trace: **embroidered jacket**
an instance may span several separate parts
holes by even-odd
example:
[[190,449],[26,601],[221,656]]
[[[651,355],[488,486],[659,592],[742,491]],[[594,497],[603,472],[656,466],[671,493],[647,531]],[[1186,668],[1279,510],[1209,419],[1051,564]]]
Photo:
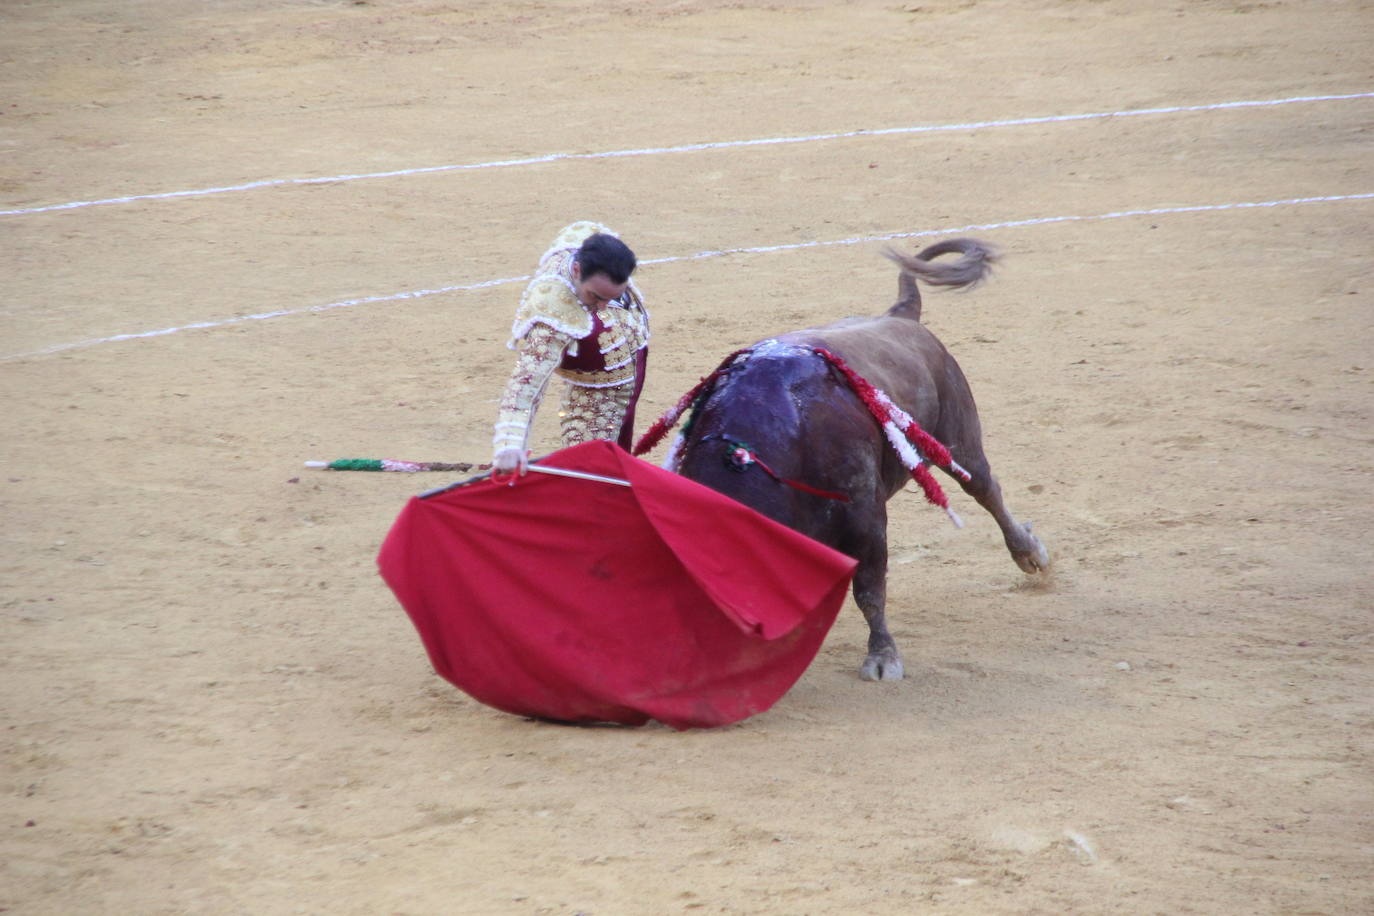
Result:
[[599,224],[582,220],[563,229],[540,260],[536,274],[527,286],[516,311],[508,347],[517,351],[516,365],[500,400],[493,449],[525,448],[530,425],[549,380],[555,373],[571,386],[602,391],[565,392],[562,414],[565,445],[591,438],[616,438],[616,430],[633,406],[633,394],[637,394],[637,367],[641,365],[649,337],[648,314],[636,285],[631,280],[622,296],[593,313],[578,301],[571,272],[576,252],[586,238],[595,233],[615,234]]

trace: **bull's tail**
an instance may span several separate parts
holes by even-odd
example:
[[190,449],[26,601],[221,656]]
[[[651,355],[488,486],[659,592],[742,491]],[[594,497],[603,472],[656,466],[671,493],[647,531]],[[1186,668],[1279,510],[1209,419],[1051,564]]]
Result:
[[[971,238],[957,238],[939,242],[928,247],[915,256],[906,255],[892,248],[883,250],[884,256],[897,263],[900,268],[898,301],[887,314],[919,320],[922,304],[916,280],[921,280],[931,285],[966,289],[975,286],[990,274],[992,265],[999,258],[996,250],[988,244]],[[933,260],[939,256],[952,253],[961,255],[958,260],[938,263]]]

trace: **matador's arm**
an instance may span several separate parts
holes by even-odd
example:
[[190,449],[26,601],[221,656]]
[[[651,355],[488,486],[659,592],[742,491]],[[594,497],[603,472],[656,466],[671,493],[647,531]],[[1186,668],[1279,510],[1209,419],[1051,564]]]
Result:
[[[513,371],[500,399],[493,440],[494,466],[500,472],[524,467],[529,430],[548,381],[561,362],[564,352],[574,338],[541,322],[532,325],[521,342]],[[502,460],[502,451],[511,453]]]

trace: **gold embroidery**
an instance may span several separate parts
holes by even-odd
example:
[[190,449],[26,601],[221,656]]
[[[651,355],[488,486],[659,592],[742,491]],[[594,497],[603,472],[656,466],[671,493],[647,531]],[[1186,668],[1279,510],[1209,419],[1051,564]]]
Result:
[[611,387],[625,384],[635,377],[635,356],[647,344],[649,335],[647,317],[636,301],[632,306],[627,308],[617,303],[603,309],[600,313],[604,330],[595,340],[585,340],[583,345],[595,345],[602,355],[605,366],[602,370],[587,371],[559,368],[557,374],[573,384],[590,387]]
[[618,436],[632,393],[631,386],[613,389],[590,389],[570,385],[565,393],[561,414],[561,431],[564,445],[568,446],[599,439],[615,440]]
[[[565,271],[538,274],[528,285],[517,308],[511,331],[511,340],[506,345],[514,350],[535,324],[544,324],[573,338],[581,338],[589,334],[593,326],[591,315],[577,300],[570,282],[564,275]],[[564,260],[571,265],[571,252],[552,261],[555,267]]]
[[635,309],[607,309],[603,314],[603,323],[604,329],[598,341],[605,365],[609,369],[617,367],[634,358],[634,354],[647,343],[648,334],[642,311]]
[[634,380],[635,374],[635,363],[632,361],[613,371],[582,371],[560,368],[557,371],[558,376],[574,386],[586,388],[607,388],[625,385]]
[[531,328],[517,357],[514,369],[500,399],[493,443],[494,450],[510,447],[524,448],[527,440],[530,423],[538,407],[547,384],[571,339],[550,327],[540,324]]

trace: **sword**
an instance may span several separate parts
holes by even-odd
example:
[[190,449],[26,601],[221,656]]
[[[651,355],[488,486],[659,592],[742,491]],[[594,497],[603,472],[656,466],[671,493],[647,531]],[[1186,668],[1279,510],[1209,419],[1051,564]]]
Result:
[[[539,458],[529,463],[527,467],[529,471],[551,475],[567,477],[628,487],[633,486],[629,481],[570,469],[539,465]],[[424,499],[493,477],[493,472],[487,472],[441,487],[420,493],[417,498]],[[513,475],[508,485],[513,486],[517,478]]]

